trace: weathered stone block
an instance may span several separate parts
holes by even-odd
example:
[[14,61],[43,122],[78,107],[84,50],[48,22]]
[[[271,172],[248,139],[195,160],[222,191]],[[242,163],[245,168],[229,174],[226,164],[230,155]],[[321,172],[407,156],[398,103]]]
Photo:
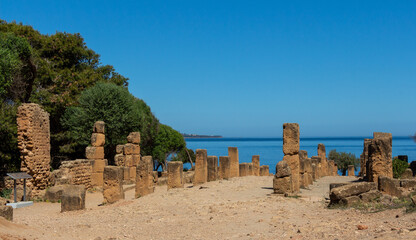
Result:
[[382,195],[382,193],[377,190],[371,190],[371,191],[364,193],[363,193],[359,195],[360,199],[364,202],[372,202],[378,200]]
[[319,145],[318,143],[318,157],[322,158],[321,159],[321,176],[328,176],[328,166],[326,156],[326,149],[324,144],[320,143]]
[[183,163],[178,161],[172,161],[167,163],[168,167],[167,165],[168,173],[168,180],[167,187],[168,189],[175,188],[182,188],[184,187],[183,172]]
[[130,180],[134,182],[136,181],[136,177],[137,167],[133,166],[134,167],[129,167],[129,172]]
[[135,154],[140,155],[140,145],[136,144],[128,143],[124,145],[124,155],[131,155]]
[[118,166],[124,166],[126,165],[125,156],[126,155],[120,154],[116,154],[114,158],[115,161],[115,165]]
[[355,176],[355,172],[354,165],[348,165],[348,176]]
[[342,199],[352,196],[357,196],[363,193],[367,192],[371,190],[376,190],[378,186],[374,183],[366,182],[361,182],[359,183],[353,183],[346,185],[334,188],[330,191],[330,197],[331,203],[337,203]]
[[239,159],[238,148],[236,147],[228,147],[228,154],[230,161],[230,178],[235,177],[239,177]]
[[300,150],[299,153],[299,159],[302,160],[309,158],[308,157],[308,152],[304,150]]
[[411,169],[409,168],[405,170],[403,174],[402,174],[400,178],[403,179],[412,179],[413,177],[413,173]]
[[0,216],[5,218],[6,220],[13,221],[13,207],[11,206],[0,206]]
[[141,139],[140,138],[140,132],[131,132],[127,137],[127,139],[128,143],[139,144]]
[[378,180],[378,187],[379,191],[381,191],[392,196],[401,197],[405,195],[404,193],[405,193],[404,189],[400,187],[400,180],[392,178],[380,176]]
[[340,203],[347,206],[352,206],[359,203],[360,202],[360,198],[357,196],[351,196],[344,198],[340,200]]
[[193,183],[194,185],[206,183],[208,179],[208,171],[207,154],[207,150],[203,149],[197,149],[196,151],[195,170],[194,179]]
[[282,178],[284,177],[291,176],[292,172],[287,162],[285,161],[281,161],[277,163],[276,168],[276,172],[275,176],[278,178]]
[[103,179],[103,173],[92,173],[91,176],[91,184],[92,186],[103,187],[104,180]]
[[103,159],[96,159],[91,161],[92,163],[92,172],[104,172],[104,168],[106,165],[106,161]]
[[93,132],[96,133],[100,133],[104,134],[105,132],[105,123],[102,121],[96,121],[94,124],[93,128]]
[[258,155],[254,155],[252,156],[253,170],[253,175],[256,176],[260,176],[260,158],[259,160],[260,156]]
[[269,166],[267,165],[264,165],[260,166],[260,176],[269,176]]
[[300,170],[299,155],[297,154],[293,155],[286,155],[283,157],[283,161],[287,162],[292,172],[292,174],[291,172],[293,186],[292,189],[296,192],[300,190],[300,179],[299,174]]
[[219,173],[218,172],[218,158],[215,156],[208,156],[207,159],[208,172],[207,181],[216,181],[218,178]]
[[104,147],[93,147],[89,146],[91,147],[86,147],[86,158],[89,159],[104,159]]
[[153,163],[152,156],[144,156],[142,160],[142,161],[139,162],[136,173],[136,181],[135,196],[136,198],[144,196],[154,192],[153,170]]
[[253,172],[253,163],[248,163],[248,176],[253,176],[254,175]]
[[404,179],[400,180],[400,186],[405,189],[409,191],[415,191],[416,189],[416,179]]
[[117,145],[116,148],[116,153],[119,154],[123,154],[124,150],[124,145]]
[[330,183],[329,187],[330,191],[334,188],[341,187],[339,186],[344,186],[349,184],[351,183]]
[[105,144],[105,135],[101,133],[92,133],[91,140],[91,145],[94,147],[103,147]]
[[123,168],[116,166],[106,166],[104,170],[104,180],[103,191],[104,203],[113,203],[119,200],[124,199],[124,193],[122,185],[123,181]]
[[61,197],[61,212],[72,211],[77,210],[81,210],[85,209],[85,200],[86,190],[84,186],[82,185],[69,185],[69,186],[65,188],[65,192],[64,190]]
[[249,176],[249,167],[248,163],[242,163],[240,164],[239,165],[239,171],[240,177]]
[[223,179],[229,179],[230,177],[230,160],[228,156],[220,156],[219,160],[220,162],[220,178]]
[[299,129],[299,125],[296,123],[284,123],[283,126],[283,151],[285,155],[294,155],[299,153],[299,140],[300,136]]
[[372,182],[377,182],[379,176],[383,176],[393,178],[392,161],[392,135],[389,133],[380,133],[374,132],[374,138],[369,145],[368,153],[369,157],[366,168],[368,180]]
[[45,195],[45,200],[52,202],[57,202],[61,200],[62,195],[66,188],[71,185],[56,185],[58,186],[53,186],[47,189]]
[[276,178],[278,177],[273,178],[273,189],[275,194],[284,194],[293,192],[292,187],[293,185],[291,181],[291,176],[286,176],[288,177]]

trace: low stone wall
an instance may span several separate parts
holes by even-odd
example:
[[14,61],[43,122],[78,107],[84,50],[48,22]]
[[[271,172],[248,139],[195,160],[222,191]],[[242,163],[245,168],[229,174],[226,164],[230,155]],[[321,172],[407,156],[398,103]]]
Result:
[[92,169],[92,165],[93,161],[84,159],[76,159],[78,160],[64,161],[62,162],[58,172],[53,171],[55,178],[55,185],[66,184],[80,185],[84,185],[88,190],[92,187],[91,183]]

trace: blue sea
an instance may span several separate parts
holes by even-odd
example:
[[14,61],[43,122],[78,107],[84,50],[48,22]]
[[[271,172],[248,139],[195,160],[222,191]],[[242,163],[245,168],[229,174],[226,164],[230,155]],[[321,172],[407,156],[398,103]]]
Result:
[[[283,156],[282,146],[283,142],[281,138],[186,138],[187,147],[195,151],[197,149],[206,149],[209,156],[228,156],[228,147],[237,147],[239,152],[239,159],[240,163],[247,162],[251,162],[252,155],[260,155],[260,165],[269,165],[270,173],[275,173],[275,167],[278,162],[282,160]],[[332,149],[336,149],[339,152],[349,152],[354,154],[359,158],[363,150],[363,146],[364,138],[372,138],[370,137],[336,137],[324,138],[300,138],[300,149],[307,151],[309,157],[317,155],[317,147],[319,143],[325,144],[327,156]],[[393,137],[393,156],[402,155],[408,155],[409,162],[416,160],[416,144],[412,138],[408,137]],[[189,164],[183,167],[190,168]],[[359,169],[356,170],[358,173]]]

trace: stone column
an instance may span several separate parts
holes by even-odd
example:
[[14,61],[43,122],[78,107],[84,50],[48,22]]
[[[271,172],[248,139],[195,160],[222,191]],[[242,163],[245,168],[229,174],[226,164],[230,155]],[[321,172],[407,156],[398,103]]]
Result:
[[392,161],[392,133],[385,133],[375,132],[373,135],[373,139],[369,145],[368,154],[369,157],[367,165],[367,177],[370,182],[378,182],[378,177],[383,176],[393,178]]
[[299,163],[300,169],[299,173],[300,179],[300,187],[302,188],[306,188],[309,184],[308,179],[309,181],[307,170],[307,164],[308,155],[307,151],[303,150],[300,150],[299,155]]
[[104,203],[113,203],[119,200],[124,199],[124,193],[122,185],[123,179],[123,169],[117,166],[106,166],[104,169],[104,182],[103,189]]
[[240,177],[249,176],[249,163],[243,163],[239,164],[239,171]]
[[363,150],[363,152],[360,157],[360,169],[359,176],[363,177],[366,176],[367,170],[366,171],[366,167],[368,160],[368,148],[371,143],[372,139],[364,139]]
[[218,160],[217,156],[208,156],[207,159],[208,170],[207,179],[209,181],[216,181],[218,178],[219,173],[218,172]]
[[318,179],[322,177],[322,175],[321,158],[317,156],[312,156],[311,159],[312,159],[312,163],[315,163],[316,168],[315,175],[316,179]]
[[239,161],[238,148],[236,147],[228,147],[228,153],[230,160],[230,177],[239,177]]
[[220,178],[223,179],[229,179],[230,177],[230,160],[228,156],[220,156],[219,160],[220,162]]
[[194,180],[193,183],[194,185],[206,183],[208,179],[208,171],[207,154],[207,150],[203,149],[197,149],[196,151],[195,170]]
[[135,196],[136,198],[144,196],[154,192],[153,170],[153,161],[152,156],[144,156],[139,163],[137,167],[136,177]]
[[326,152],[325,145],[321,143],[319,144],[318,145],[318,157],[322,158],[321,159],[321,176],[328,176],[328,165],[326,157]]
[[260,166],[260,176],[269,176],[269,166],[267,165],[264,165]]
[[91,184],[93,186],[103,187],[103,178],[104,168],[106,164],[106,160],[104,158],[105,133],[105,123],[102,121],[98,121],[94,123],[92,136],[91,137],[91,146],[86,147],[86,158],[90,160],[92,165]]
[[354,165],[348,165],[348,176],[355,176],[355,172]]
[[37,104],[31,103],[27,103],[18,107],[17,116],[17,133],[18,147],[20,152],[21,164],[21,171],[27,173],[34,178],[28,181],[27,186],[32,189],[32,195],[37,195],[49,185],[51,173],[50,172],[50,164],[51,160],[50,155],[50,133],[49,114],[45,111]]
[[253,155],[252,157],[253,171],[253,175],[256,176],[260,176],[260,162],[259,157],[261,156],[257,155]]
[[167,163],[167,170],[168,174],[167,185],[168,190],[172,188],[182,188],[184,187],[183,172],[183,163],[179,161],[172,161]]
[[292,185],[293,183],[292,190],[297,193],[300,189],[300,178],[299,174],[300,170],[299,155],[299,138],[300,140],[299,125],[296,123],[284,123],[283,126],[283,150],[284,154],[283,161],[287,162],[292,172],[291,177],[292,175]]

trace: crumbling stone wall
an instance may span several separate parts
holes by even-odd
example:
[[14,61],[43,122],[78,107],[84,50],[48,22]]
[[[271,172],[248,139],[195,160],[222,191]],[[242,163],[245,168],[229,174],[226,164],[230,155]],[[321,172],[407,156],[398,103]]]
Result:
[[[141,137],[139,132],[131,132],[127,137],[127,144],[123,145],[118,145],[116,148],[116,154],[114,158],[115,165],[123,167],[124,175],[124,181],[129,182],[135,182],[136,180],[137,167],[141,159],[140,154],[141,150],[140,149],[140,145]],[[153,168],[153,162],[152,165]]]
[[32,194],[35,195],[41,190],[46,189],[50,182],[50,164],[51,160],[50,155],[50,131],[49,114],[45,111],[37,104],[31,103],[27,103],[18,107],[17,118],[18,147],[21,155],[21,171],[27,173],[33,177],[27,184],[32,190]]
[[300,176],[299,171],[300,173],[299,152],[299,139],[300,141],[299,125],[296,123],[283,123],[283,150],[284,154],[283,161],[287,162],[292,172],[291,176],[292,178],[292,185],[293,183],[292,190],[297,193],[300,189]]
[[367,164],[367,168],[366,166],[368,180],[371,182],[377,182],[379,176],[383,176],[393,178],[392,159],[392,137],[391,133],[386,133],[374,132],[372,141],[369,145],[368,152],[369,158]]
[[[55,175],[55,178],[60,178],[55,180],[56,185],[65,184],[84,185],[86,189],[90,189],[92,187],[91,182],[92,169],[93,169],[92,161],[83,159],[76,159],[78,160],[64,161],[62,162],[60,167],[57,171],[61,172]],[[68,181],[61,181],[65,179]]]

